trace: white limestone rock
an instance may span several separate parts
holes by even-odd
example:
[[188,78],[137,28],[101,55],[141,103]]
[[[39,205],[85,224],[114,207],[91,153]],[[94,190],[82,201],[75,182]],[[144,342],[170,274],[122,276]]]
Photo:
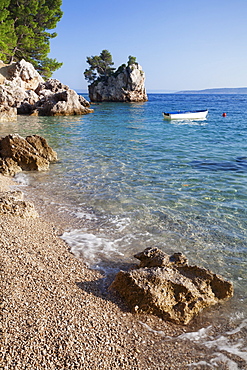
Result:
[[19,62],[17,62],[10,65],[8,69],[9,78],[8,79],[15,82],[15,84],[20,86],[22,89],[27,90],[35,90],[37,87],[39,83],[44,82],[43,78],[40,75],[35,69],[31,63],[27,62],[23,59]]
[[89,97],[92,102],[110,101],[123,102],[140,102],[148,100],[145,87],[145,74],[141,67],[138,63],[134,63],[129,66],[120,68],[112,75],[105,79],[106,80],[96,81],[89,86]]
[[44,80],[35,69],[31,63],[22,60],[19,62],[6,65],[0,62],[0,122],[17,120],[17,114],[36,115],[79,115],[94,112],[89,108],[90,104],[73,90],[59,81],[55,79]]

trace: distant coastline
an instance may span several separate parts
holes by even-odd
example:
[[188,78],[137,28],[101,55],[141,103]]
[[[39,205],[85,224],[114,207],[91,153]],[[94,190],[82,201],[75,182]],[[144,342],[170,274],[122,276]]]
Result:
[[240,88],[218,88],[199,90],[190,90],[174,92],[177,94],[247,94],[247,87],[242,87]]
[[[239,88],[217,88],[198,90],[186,90],[182,91],[170,90],[147,90],[148,95],[149,94],[247,94],[247,87],[243,87]],[[78,94],[88,94],[88,91],[84,89],[75,89]]]

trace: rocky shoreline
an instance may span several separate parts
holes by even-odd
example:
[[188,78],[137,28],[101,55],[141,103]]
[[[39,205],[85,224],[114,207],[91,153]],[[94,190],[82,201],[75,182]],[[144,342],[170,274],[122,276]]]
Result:
[[[207,355],[202,349],[189,342],[175,340],[178,336],[185,332],[185,328],[162,320],[153,315],[133,314],[129,310],[114,292],[102,289],[105,283],[103,275],[98,271],[88,269],[83,261],[71,254],[66,243],[58,237],[64,227],[55,214],[48,214],[37,217],[24,217],[20,215],[2,214],[0,219],[1,239],[1,290],[3,294],[1,301],[2,327],[3,339],[1,352],[2,356],[0,367],[4,369],[109,369],[187,369],[190,363],[196,363],[206,359]],[[0,192],[7,191],[10,185],[16,185],[10,178],[0,175]],[[39,203],[35,204],[35,208],[41,215]]]
[[17,115],[52,116],[80,115],[92,113],[94,109],[90,109],[90,103],[84,98],[66,85],[55,79],[49,79],[45,81],[34,68],[32,64],[22,60],[21,61],[7,65],[0,61],[0,122],[13,121],[17,120]]

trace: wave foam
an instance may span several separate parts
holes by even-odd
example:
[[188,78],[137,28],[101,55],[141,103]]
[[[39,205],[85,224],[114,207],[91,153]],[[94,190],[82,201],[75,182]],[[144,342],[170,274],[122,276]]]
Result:
[[97,264],[99,261],[108,259],[110,257],[117,254],[118,256],[123,254],[119,252],[115,246],[115,242],[111,241],[104,237],[94,235],[90,233],[84,232],[81,230],[72,230],[72,231],[64,233],[61,238],[71,247],[71,252],[76,256],[85,258],[87,264],[91,266]]
[[212,325],[205,328],[202,328],[195,332],[187,332],[175,337],[166,336],[163,331],[157,331],[149,327],[146,323],[140,322],[145,328],[154,333],[163,337],[167,340],[188,340],[197,344],[204,345],[206,348],[216,350],[213,354],[214,357],[208,362],[202,361],[195,363],[188,364],[188,367],[192,368],[203,365],[206,365],[213,368],[219,363],[224,363],[229,370],[238,370],[239,368],[237,362],[233,361],[232,358],[227,357],[227,354],[236,356],[247,363],[247,359],[246,344],[242,338],[236,341],[233,336],[241,331],[247,327],[247,319],[244,319],[234,330],[228,331],[221,335],[215,336]]
[[23,173],[17,173],[14,177],[13,179],[20,185],[24,186],[28,186],[29,184],[29,179],[27,175]]

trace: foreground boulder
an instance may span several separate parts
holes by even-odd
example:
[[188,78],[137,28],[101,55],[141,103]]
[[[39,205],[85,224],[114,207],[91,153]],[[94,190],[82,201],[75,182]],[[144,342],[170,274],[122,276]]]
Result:
[[6,65],[0,61],[0,122],[16,120],[17,114],[53,116],[62,115],[80,115],[93,112],[88,101],[66,85],[55,79],[49,79],[46,83],[34,68],[32,64],[22,60],[19,62]]
[[41,171],[45,171],[49,169],[49,163],[57,161],[57,155],[55,151],[49,146],[47,142],[44,138],[37,135],[28,136],[26,139],[16,134],[13,135],[9,135],[5,137],[0,139],[0,173],[7,175],[13,175],[23,170],[27,171],[34,170]]
[[38,217],[38,214],[34,207],[33,203],[29,202],[23,200],[23,193],[20,191],[10,191],[6,192],[0,192],[0,215],[7,215],[5,214],[27,218],[29,217],[34,218]]
[[37,154],[43,158],[44,158],[50,162],[56,162],[57,160],[57,154],[48,144],[47,140],[44,138],[38,135],[30,135],[32,136],[27,136],[25,140],[36,150]]
[[117,291],[126,301],[132,310],[136,312],[145,312],[157,315],[163,319],[172,321],[178,324],[186,324],[190,322],[193,317],[205,308],[216,304],[233,296],[233,285],[218,275],[202,267],[188,265],[186,257],[179,253],[168,256],[157,248],[148,248],[134,256],[141,261],[139,268],[134,269],[127,272],[123,271],[119,272],[110,288]]
[[141,66],[137,63],[133,63],[132,65],[119,67],[117,71],[114,74],[99,81],[98,80],[93,83],[88,87],[90,100],[93,102],[101,102],[105,101],[118,102],[142,102],[148,100],[145,87],[145,74]]

